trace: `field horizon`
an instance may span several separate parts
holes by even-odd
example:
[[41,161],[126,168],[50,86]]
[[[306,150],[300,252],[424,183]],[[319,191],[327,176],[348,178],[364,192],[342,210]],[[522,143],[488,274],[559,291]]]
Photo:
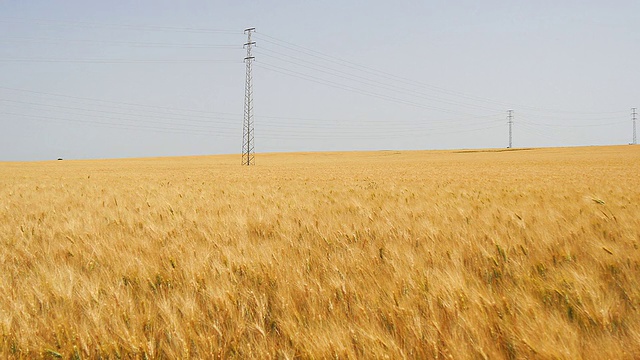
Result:
[[0,162],[0,294],[0,358],[284,358],[396,358],[563,359],[640,358],[640,146],[618,145],[556,148],[256,153],[256,167],[241,166],[239,154],[146,158],[20,162]]
[[[387,149],[369,150],[342,150],[320,151],[291,151],[269,152],[257,152],[255,156],[300,155],[310,155],[314,154],[335,155],[376,153],[386,153],[390,152],[403,153],[488,153],[511,152],[538,150],[585,149],[596,148],[613,148],[635,146],[631,144],[618,144],[614,145],[587,145],[565,146],[535,147],[518,147],[508,148],[504,147],[492,148],[467,148],[445,149],[428,149],[406,150]],[[156,156],[149,156],[90,158],[81,159],[71,158],[55,158],[40,160],[0,160],[0,164],[35,163],[46,163],[58,161],[103,161],[150,160],[193,159],[211,157],[225,158],[232,157],[241,158],[241,153],[231,153],[227,154],[208,154]]]

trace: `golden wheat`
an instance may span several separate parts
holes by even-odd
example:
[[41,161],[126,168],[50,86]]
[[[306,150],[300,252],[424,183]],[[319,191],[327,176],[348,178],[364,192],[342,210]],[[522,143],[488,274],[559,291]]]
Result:
[[240,167],[238,156],[24,163],[0,163],[0,355],[5,358],[481,358],[640,358],[640,148],[632,146],[508,151],[464,151],[262,154],[255,168]]

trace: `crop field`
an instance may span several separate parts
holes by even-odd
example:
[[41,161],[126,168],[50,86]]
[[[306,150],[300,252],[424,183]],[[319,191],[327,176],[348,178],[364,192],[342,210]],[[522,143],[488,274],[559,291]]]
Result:
[[640,146],[455,151],[258,154],[256,167],[241,167],[239,155],[142,159],[0,163],[0,358],[282,358],[567,359],[640,358]]

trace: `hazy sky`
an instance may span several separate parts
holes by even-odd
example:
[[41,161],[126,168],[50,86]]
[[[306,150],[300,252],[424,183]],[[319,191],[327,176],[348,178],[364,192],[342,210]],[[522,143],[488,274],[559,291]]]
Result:
[[441,149],[507,147],[508,141],[507,109],[514,109],[513,146],[518,147],[624,144],[632,141],[631,107],[640,107],[640,1],[225,1],[0,1],[0,160],[43,160],[239,153],[241,149],[245,66],[244,27],[256,27],[254,56],[255,143],[257,152],[401,149]]

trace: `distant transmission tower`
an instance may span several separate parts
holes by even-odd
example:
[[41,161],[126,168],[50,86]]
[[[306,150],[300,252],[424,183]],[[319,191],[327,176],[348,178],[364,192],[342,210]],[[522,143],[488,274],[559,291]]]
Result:
[[636,108],[632,108],[632,113],[633,131],[633,140],[632,144],[635,145],[637,144],[636,131],[636,126],[637,110]]
[[513,110],[508,110],[508,116],[507,116],[509,128],[509,143],[508,148],[512,148],[512,134],[513,116]]
[[247,41],[244,45],[247,51],[246,57],[244,59],[246,66],[245,94],[244,105],[243,141],[242,154],[242,165],[255,165],[254,154],[254,132],[253,109],[252,69],[252,62],[254,58],[251,53],[252,47],[256,43],[250,39],[255,28],[248,28],[244,31],[247,35]]

